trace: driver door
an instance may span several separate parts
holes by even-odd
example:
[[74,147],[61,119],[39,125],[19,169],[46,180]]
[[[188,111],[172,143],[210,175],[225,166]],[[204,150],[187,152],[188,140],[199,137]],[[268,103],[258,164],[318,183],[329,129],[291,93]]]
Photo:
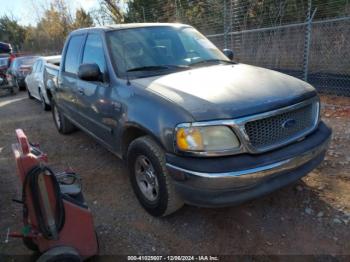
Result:
[[87,36],[82,56],[82,64],[89,63],[95,63],[99,66],[101,73],[101,79],[98,81],[86,81],[78,78],[77,87],[77,103],[80,108],[79,111],[81,114],[80,123],[85,129],[111,149],[115,141],[113,138],[113,124],[109,120],[113,114],[113,103],[110,101],[112,89],[106,79],[107,70],[102,39],[100,35],[96,33],[91,33]]

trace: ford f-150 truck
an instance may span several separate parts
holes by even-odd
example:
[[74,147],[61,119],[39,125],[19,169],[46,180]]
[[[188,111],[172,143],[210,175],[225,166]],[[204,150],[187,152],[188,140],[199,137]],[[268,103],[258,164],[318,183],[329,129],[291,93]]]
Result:
[[232,50],[220,51],[207,39],[191,26],[180,24],[128,24],[76,30],[69,35],[63,50],[60,68],[50,67],[47,78],[51,80],[53,116],[54,122],[60,133],[67,134],[78,128],[86,132],[115,154],[126,161],[130,174],[130,178],[135,194],[144,208],[153,216],[164,216],[176,211],[185,203],[205,207],[220,207],[237,204],[266,194],[300,179],[320,164],[324,157],[332,131],[320,119],[320,101],[314,88],[306,82],[278,72],[232,61]]

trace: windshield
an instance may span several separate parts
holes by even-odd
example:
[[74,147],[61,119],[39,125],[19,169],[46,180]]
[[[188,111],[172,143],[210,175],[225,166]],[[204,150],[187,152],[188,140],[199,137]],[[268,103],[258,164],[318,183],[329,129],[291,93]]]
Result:
[[126,29],[112,31],[107,33],[107,40],[111,55],[112,60],[118,75],[125,78],[127,72],[129,76],[143,76],[153,74],[160,74],[169,73],[169,70],[183,70],[193,65],[199,66],[202,61],[230,62],[230,60],[206,38],[192,27],[187,27],[160,26],[156,27],[150,27]]

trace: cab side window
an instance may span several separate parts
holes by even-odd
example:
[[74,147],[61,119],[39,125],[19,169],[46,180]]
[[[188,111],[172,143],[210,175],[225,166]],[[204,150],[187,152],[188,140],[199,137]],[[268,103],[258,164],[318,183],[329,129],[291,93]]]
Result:
[[83,59],[82,63],[96,63],[99,67],[101,72],[104,73],[106,72],[106,65],[103,47],[102,42],[102,40],[100,36],[96,34],[89,34],[87,38],[84,50]]
[[80,63],[79,64],[80,53],[80,49],[84,39],[84,35],[75,35],[77,36],[72,36],[69,42],[67,50],[65,56],[64,71],[68,73],[77,74]]

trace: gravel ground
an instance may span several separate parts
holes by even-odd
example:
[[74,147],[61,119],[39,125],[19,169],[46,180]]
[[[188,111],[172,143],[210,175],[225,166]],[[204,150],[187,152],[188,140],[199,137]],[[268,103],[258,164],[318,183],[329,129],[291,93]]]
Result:
[[236,207],[217,209],[209,209],[186,206],[178,212],[167,218],[154,218],[147,214],[138,203],[132,191],[124,164],[83,132],[79,131],[67,136],[60,135],[55,129],[50,112],[43,112],[39,103],[28,99],[25,93],[21,92],[17,96],[0,97],[0,254],[31,254],[18,239],[10,239],[9,243],[4,243],[6,229],[21,229],[21,207],[12,202],[11,198],[19,198],[20,190],[10,145],[15,142],[14,129],[22,127],[32,142],[39,142],[43,151],[48,154],[50,166],[57,170],[63,170],[70,167],[82,176],[84,195],[94,215],[94,220],[100,243],[100,254],[144,254],[148,255],[157,254],[245,254],[274,255],[279,254],[350,255],[350,155],[350,98],[322,97],[324,105],[322,112],[324,119],[333,129],[334,133],[332,142],[326,158],[320,167],[296,184],[284,188],[267,196]]

